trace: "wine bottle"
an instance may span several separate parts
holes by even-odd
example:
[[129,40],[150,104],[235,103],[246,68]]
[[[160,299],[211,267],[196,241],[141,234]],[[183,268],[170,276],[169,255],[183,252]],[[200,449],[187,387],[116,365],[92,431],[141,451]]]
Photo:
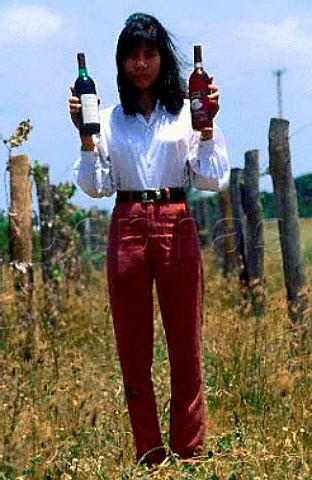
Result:
[[80,99],[81,107],[79,118],[79,124],[78,126],[80,133],[91,135],[100,132],[100,124],[98,102],[95,84],[92,78],[88,74],[86,66],[85,53],[77,53],[78,67],[78,76],[75,82],[74,89],[75,87],[75,95]]
[[210,132],[212,137],[213,125],[212,117],[209,106],[209,100],[206,96],[210,93],[209,84],[209,77],[203,67],[202,58],[202,47],[199,45],[194,45],[194,69],[189,78],[189,93],[191,113],[192,122],[192,126],[194,130]]

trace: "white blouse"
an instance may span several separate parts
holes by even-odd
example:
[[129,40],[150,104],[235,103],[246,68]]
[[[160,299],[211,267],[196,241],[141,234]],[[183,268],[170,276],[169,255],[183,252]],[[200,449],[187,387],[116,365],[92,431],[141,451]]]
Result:
[[95,145],[94,151],[82,151],[80,156],[73,166],[78,185],[87,194],[92,197],[110,196],[118,190],[143,190],[153,188],[178,187],[185,187],[191,185],[198,189],[216,191],[224,188],[229,184],[230,169],[225,142],[220,128],[214,123],[214,135],[212,140],[200,141],[200,133],[192,130],[189,101],[185,100],[184,106],[178,115],[169,113],[158,102],[148,122],[141,114],[129,115],[124,113],[121,105],[107,108],[100,112],[101,124],[101,131],[93,137]]

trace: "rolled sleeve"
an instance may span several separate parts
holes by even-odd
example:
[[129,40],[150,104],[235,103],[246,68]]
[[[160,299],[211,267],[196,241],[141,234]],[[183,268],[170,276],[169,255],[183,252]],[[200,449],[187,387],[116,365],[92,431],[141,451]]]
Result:
[[194,132],[194,136],[190,154],[189,161],[191,168],[190,182],[193,187],[202,190],[219,191],[226,188],[229,184],[230,178],[230,167],[224,138],[222,132],[219,127],[215,124],[213,139],[204,141],[200,140],[198,132]]
[[102,139],[99,135],[95,140],[96,145],[93,151],[82,151],[80,156],[73,165],[76,181],[80,188],[89,196],[95,198],[99,198],[105,196],[107,197],[112,195],[115,191],[115,187],[112,172],[112,166],[109,158],[106,154]]

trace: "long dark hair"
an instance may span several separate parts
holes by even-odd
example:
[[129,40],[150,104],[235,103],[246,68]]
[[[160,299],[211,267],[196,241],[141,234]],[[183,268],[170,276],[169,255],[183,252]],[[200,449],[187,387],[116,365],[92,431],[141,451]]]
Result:
[[150,15],[142,13],[137,13],[131,15],[127,20],[118,40],[116,53],[117,75],[117,82],[120,100],[126,114],[134,114],[139,111],[137,91],[132,87],[125,74],[123,64],[124,60],[129,56],[134,49],[145,43],[149,46],[156,47],[160,53],[161,59],[161,70],[159,78],[153,87],[153,91],[155,99],[159,99],[161,103],[170,113],[177,114],[181,110],[186,94],[186,85],[181,73],[182,65],[182,58],[179,54],[169,34],[157,19]]

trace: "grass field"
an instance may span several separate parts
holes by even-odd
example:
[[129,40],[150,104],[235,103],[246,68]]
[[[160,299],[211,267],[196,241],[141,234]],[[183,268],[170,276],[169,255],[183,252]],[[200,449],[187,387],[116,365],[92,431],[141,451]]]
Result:
[[[20,357],[24,331],[17,325],[10,285],[1,297],[3,307],[0,352],[0,451],[2,458],[0,465],[0,480],[105,480],[146,479],[265,480],[311,480],[312,436],[312,397],[311,320],[308,327],[307,341],[295,357],[289,352],[290,334],[276,225],[272,222],[266,224],[266,246],[265,269],[267,296],[267,311],[263,317],[251,317],[243,304],[237,279],[227,280],[218,275],[209,252],[204,252],[205,292],[203,335],[203,360],[207,414],[207,436],[205,452],[200,463],[180,465],[174,457],[170,457],[156,469],[147,470],[134,462],[134,450],[112,330],[105,274],[95,273],[79,297],[72,285],[69,296],[62,290],[63,311],[60,323],[56,329],[48,319],[38,315],[39,326],[37,361],[23,362]],[[168,360],[159,313],[156,305],[155,359],[153,372],[164,442],[168,443],[169,401],[170,396]],[[302,239],[306,269],[310,307],[312,295],[312,223],[305,220],[302,224]],[[41,299],[39,290],[36,299],[39,313]]]

